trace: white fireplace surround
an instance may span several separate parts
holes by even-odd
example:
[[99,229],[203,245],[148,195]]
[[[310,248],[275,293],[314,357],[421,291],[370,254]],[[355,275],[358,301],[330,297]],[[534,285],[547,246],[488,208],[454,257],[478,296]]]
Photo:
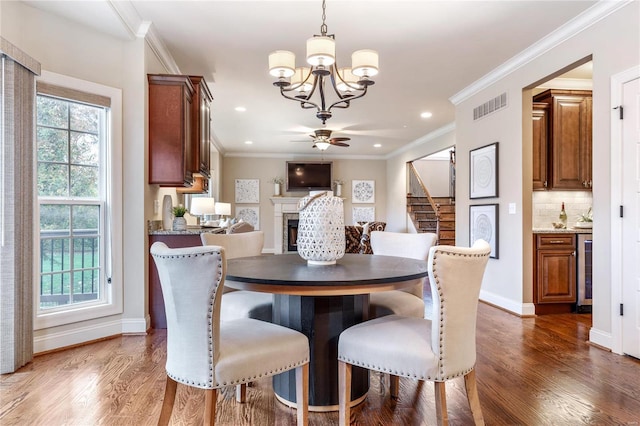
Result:
[[288,219],[295,219],[298,213],[298,202],[301,197],[271,197],[270,199],[274,207],[274,227],[273,225],[274,235],[273,244],[274,250],[274,254],[282,254],[287,252],[286,241],[287,235],[285,235],[286,221]]

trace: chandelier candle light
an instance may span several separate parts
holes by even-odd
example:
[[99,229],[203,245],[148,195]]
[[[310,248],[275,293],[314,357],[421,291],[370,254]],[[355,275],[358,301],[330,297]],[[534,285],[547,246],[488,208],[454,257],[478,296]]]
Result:
[[[352,68],[338,68],[335,53],[335,34],[327,35],[326,14],[326,0],[322,0],[322,24],[320,28],[321,33],[307,40],[307,62],[311,67],[295,67],[295,55],[292,51],[279,50],[272,52],[269,56],[269,71],[271,75],[278,78],[273,84],[279,88],[283,97],[291,100],[298,101],[303,109],[316,109],[316,115],[324,124],[332,115],[331,108],[349,108],[351,100],[363,97],[367,92],[367,88],[375,83],[370,78],[378,74],[378,52],[368,49],[355,51],[352,55]],[[338,98],[328,106],[325,97],[327,79]],[[320,99],[314,102],[312,98],[317,89]]]

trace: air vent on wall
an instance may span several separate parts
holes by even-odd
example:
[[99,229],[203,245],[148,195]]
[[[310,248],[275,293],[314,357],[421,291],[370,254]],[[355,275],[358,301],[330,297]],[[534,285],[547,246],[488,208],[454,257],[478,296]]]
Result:
[[473,112],[474,120],[479,119],[496,111],[502,108],[507,106],[507,94],[506,92],[494,98],[475,108],[474,108]]

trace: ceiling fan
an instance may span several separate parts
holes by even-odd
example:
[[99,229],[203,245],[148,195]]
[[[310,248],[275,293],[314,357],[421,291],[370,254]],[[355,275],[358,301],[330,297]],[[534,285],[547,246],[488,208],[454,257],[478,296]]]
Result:
[[332,131],[327,129],[318,129],[314,131],[314,135],[309,135],[313,140],[314,144],[313,147],[318,149],[322,151],[326,150],[330,145],[344,147],[349,147],[349,144],[343,143],[351,138],[343,137],[337,137],[331,138]]

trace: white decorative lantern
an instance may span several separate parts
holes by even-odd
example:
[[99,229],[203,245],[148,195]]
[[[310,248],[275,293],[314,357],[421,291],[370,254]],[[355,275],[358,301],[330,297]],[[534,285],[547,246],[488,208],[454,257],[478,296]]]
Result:
[[316,191],[301,199],[298,204],[299,216],[297,239],[297,246],[298,254],[310,265],[326,265],[335,264],[337,259],[343,258],[345,251],[344,208],[342,198],[334,197],[332,191]]

